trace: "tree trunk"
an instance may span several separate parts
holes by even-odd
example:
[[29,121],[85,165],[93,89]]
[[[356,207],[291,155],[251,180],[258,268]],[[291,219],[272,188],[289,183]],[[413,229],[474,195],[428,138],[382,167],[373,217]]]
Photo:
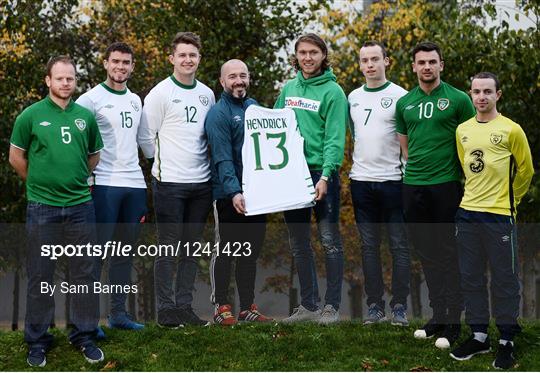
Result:
[[537,304],[536,313],[536,318],[539,319],[540,319],[540,306],[537,305],[540,305],[540,279],[539,277],[536,281],[536,306]]
[[535,318],[536,302],[536,298],[537,294],[536,289],[536,269],[535,256],[524,258],[522,269],[523,297],[523,309],[522,316],[525,318]]
[[420,272],[414,272],[411,274],[410,289],[411,298],[412,312],[414,318],[422,318],[422,308],[421,291],[422,277]]
[[362,319],[363,315],[363,288],[360,282],[349,282],[350,288],[348,293],[350,298],[350,304],[351,320],[356,319]]
[[14,273],[14,277],[13,300],[12,320],[12,324],[11,328],[13,331],[18,330],[19,310],[19,306],[20,284],[20,271],[18,267],[17,268]]

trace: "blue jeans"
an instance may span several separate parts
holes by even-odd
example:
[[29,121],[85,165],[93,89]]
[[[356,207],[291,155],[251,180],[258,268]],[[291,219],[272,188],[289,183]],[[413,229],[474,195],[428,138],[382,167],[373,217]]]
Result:
[[[331,305],[338,311],[340,305],[344,263],[342,243],[339,228],[340,188],[339,176],[336,171],[328,180],[328,191],[326,196],[313,207],[318,227],[320,240],[325,252],[327,287],[325,298],[325,303]],[[313,251],[310,238],[311,234],[311,220],[312,208],[304,208],[295,210],[285,211],[284,216],[288,227],[290,244],[298,274],[300,284],[301,302],[302,306],[312,311],[318,309],[319,295],[316,270]],[[321,171],[310,171],[314,186],[318,182],[321,176]]]
[[[54,337],[47,332],[50,325],[53,321],[55,308],[54,297],[41,291],[41,282],[51,285],[57,285],[55,293],[59,293],[60,284],[54,280],[54,275],[56,260],[52,260],[47,256],[41,256],[41,245],[83,245],[95,243],[95,216],[93,202],[89,201],[78,205],[66,207],[57,207],[29,201],[27,207],[27,220],[26,224],[28,244],[27,263],[27,271],[28,281],[24,339],[30,347],[49,348]],[[96,280],[93,275],[94,261],[92,257],[84,255],[65,258],[69,261],[69,285],[77,285],[78,290],[88,286],[88,293],[80,291],[70,295],[70,321],[74,325],[69,335],[70,342],[75,346],[79,346],[89,342],[93,338],[98,322],[99,315],[98,304],[98,295],[93,292],[93,284]]]
[[392,299],[390,303],[391,308],[396,304],[407,305],[407,297],[409,293],[410,269],[410,257],[403,214],[402,201],[402,181],[371,182],[351,180],[351,194],[357,227],[362,239],[362,261],[365,280],[365,291],[367,295],[367,304],[370,305],[374,303],[384,310],[385,304],[382,299],[384,292],[384,286],[381,261],[380,257],[381,229],[383,223],[386,225],[392,258]]
[[[98,242],[103,246],[108,241],[120,242],[124,245],[131,245],[134,249],[140,230],[140,223],[146,212],[146,188],[136,188],[94,185],[92,189],[92,196],[94,201],[96,217]],[[109,260],[109,282],[113,285],[131,285],[132,254],[125,256],[111,256]],[[127,296],[126,292],[111,293],[111,315],[115,316],[127,312],[125,307]],[[101,279],[102,259],[97,257],[94,271],[97,279]]]
[[[156,257],[154,267],[154,280],[158,313],[167,309],[184,308],[191,306],[195,281],[198,267],[198,258],[193,255],[193,244],[201,239],[206,220],[212,206],[212,189],[210,181],[202,183],[176,183],[160,182],[154,178],[152,184],[159,245],[172,245],[176,248],[180,243],[179,260],[173,255],[165,255]],[[173,291],[173,279],[176,272],[176,285]],[[189,245],[189,256],[185,244]]]
[[517,322],[519,314],[520,296],[520,287],[518,273],[517,244],[516,228],[512,217],[490,213],[470,211],[460,208],[456,214],[458,257],[461,276],[461,287],[464,299],[466,322],[471,328],[472,332],[480,332],[487,333],[490,316],[487,286],[486,269],[488,265],[491,273],[491,294],[493,301],[493,311],[497,327],[501,334],[501,339],[511,340],[521,329]]

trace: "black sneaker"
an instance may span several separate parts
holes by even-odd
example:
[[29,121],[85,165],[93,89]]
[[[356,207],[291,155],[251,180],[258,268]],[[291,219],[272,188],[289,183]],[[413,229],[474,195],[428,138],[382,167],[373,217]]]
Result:
[[189,306],[185,308],[178,308],[177,313],[179,322],[184,325],[203,326],[209,326],[211,322],[204,320],[200,319],[195,313],[191,307],[192,306]]
[[513,353],[513,346],[509,341],[504,345],[500,343],[497,351],[495,360],[493,361],[492,366],[496,369],[508,370],[514,366],[515,360]]
[[460,361],[468,360],[475,355],[479,354],[488,353],[490,352],[490,345],[489,338],[483,343],[475,339],[473,334],[469,339],[462,344],[451,352],[450,355],[453,359]]
[[417,329],[414,333],[414,337],[418,339],[425,339],[430,338],[437,334],[442,332],[446,329],[444,324],[440,324],[435,322],[434,319],[430,319],[426,324],[419,329]]
[[94,344],[94,343],[91,342],[80,346],[80,348],[86,361],[92,364],[98,363],[104,360],[104,356],[103,351]]
[[158,312],[157,325],[164,328],[177,329],[184,326],[180,320],[179,314],[176,309],[166,309]]
[[461,324],[447,324],[440,338],[436,339],[435,346],[441,349],[446,349],[450,347],[453,343],[459,339],[461,330]]
[[31,347],[28,353],[27,360],[28,365],[32,367],[45,367],[46,363],[46,351],[44,348],[38,347]]

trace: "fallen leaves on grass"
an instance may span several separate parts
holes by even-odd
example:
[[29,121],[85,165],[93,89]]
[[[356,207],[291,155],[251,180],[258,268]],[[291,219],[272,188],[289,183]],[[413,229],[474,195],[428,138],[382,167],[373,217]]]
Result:
[[109,361],[108,361],[104,367],[99,370],[101,371],[105,371],[115,369],[117,365],[117,362],[113,360]]
[[417,366],[412,368],[408,371],[413,372],[430,372],[433,370],[429,368],[424,366]]

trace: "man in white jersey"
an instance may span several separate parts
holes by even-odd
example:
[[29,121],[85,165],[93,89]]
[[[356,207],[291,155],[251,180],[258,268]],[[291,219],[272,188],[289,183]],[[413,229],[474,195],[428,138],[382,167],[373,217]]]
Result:
[[[185,324],[200,325],[208,325],[207,321],[201,320],[194,312],[191,306],[193,289],[197,271],[197,258],[191,255],[194,250],[193,243],[200,240],[206,220],[212,205],[212,188],[210,180],[210,168],[207,153],[207,141],[204,129],[205,116],[215,102],[214,94],[210,88],[194,78],[201,58],[200,52],[201,44],[199,37],[192,32],[179,32],[174,38],[169,60],[174,67],[173,74],[162,81],[151,90],[146,98],[142,117],[140,145],[146,157],[155,159],[152,170],[153,179],[152,184],[159,243],[179,248],[179,252],[165,253],[155,259],[154,276],[159,325],[174,328]],[[180,256],[178,263],[176,255]]]
[[[146,212],[146,184],[139,164],[137,136],[142,110],[140,97],[129,90],[126,84],[134,68],[134,53],[130,46],[121,42],[115,42],[107,48],[104,58],[104,67],[107,73],[106,80],[78,98],[77,103],[87,108],[95,115],[104,144],[101,154],[101,159],[92,176],[93,180],[92,195],[95,206],[98,240],[102,246],[112,240],[135,246],[140,227]],[[141,329],[145,326],[135,322],[126,311],[127,292],[111,293],[111,307],[108,323],[110,327],[135,330]],[[131,285],[132,255],[124,256],[111,256],[109,264],[109,281],[111,285]],[[94,272],[97,279],[101,277],[102,259],[97,257]],[[102,329],[98,327],[97,338],[105,338]]]
[[350,173],[351,183],[351,193],[357,226],[362,239],[362,261],[365,280],[365,288],[369,309],[364,324],[369,324],[385,321],[384,285],[380,255],[381,231],[382,222],[386,224],[392,257],[392,298],[390,305],[392,312],[392,324],[405,326],[409,324],[406,316],[407,298],[409,293],[410,259],[403,216],[401,191],[402,181],[400,144],[395,129],[395,106],[398,99],[408,92],[404,89],[386,79],[385,71],[390,62],[385,49],[381,43],[374,41],[365,42],[360,51],[360,68],[366,79],[366,84],[350,93],[348,98],[352,122],[352,130],[354,142],[353,165]]

